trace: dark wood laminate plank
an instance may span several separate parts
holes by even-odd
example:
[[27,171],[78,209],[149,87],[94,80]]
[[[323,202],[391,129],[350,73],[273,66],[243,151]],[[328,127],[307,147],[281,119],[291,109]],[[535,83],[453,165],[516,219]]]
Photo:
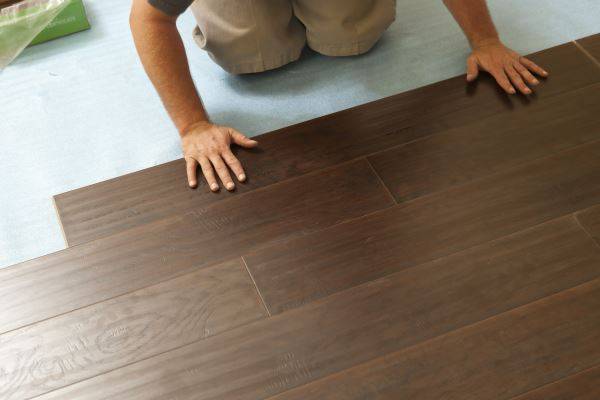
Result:
[[566,44],[533,55],[531,58],[552,70],[552,76],[537,89],[537,95],[529,99],[516,96],[510,97],[502,93],[488,76],[483,76],[478,84],[466,88],[463,77],[458,77],[273,132],[260,137],[261,153],[241,152],[238,155],[248,171],[249,183],[239,186],[236,193],[221,193],[217,195],[210,193],[202,182],[198,190],[187,190],[184,163],[179,160],[56,196],[56,202],[69,245],[75,245],[109,235],[174,214],[222,201],[238,194],[388,148],[429,134],[465,124],[497,113],[514,111],[529,107],[552,96],[600,81],[600,74],[594,64],[572,44]]
[[600,139],[600,119],[597,114],[600,109],[600,84],[596,84],[539,102],[528,108],[519,109],[510,114],[500,114],[405,145],[368,157],[375,169],[398,201],[405,201],[483,177],[519,164],[541,158],[583,143]]
[[586,231],[600,244],[600,205],[595,206],[577,213],[577,218]]
[[0,270],[0,298],[3,304],[0,314],[0,333],[159,282],[180,274],[240,255],[260,246],[300,236],[395,204],[365,159],[352,162],[255,191],[171,218],[159,221],[116,235]]
[[526,228],[585,208],[600,202],[600,142],[594,142],[557,155],[493,175],[481,180],[413,200],[390,209],[273,247],[266,248],[244,257],[270,312],[278,313],[330,294],[386,275]]
[[313,399],[326,400],[375,399],[379,400],[403,398],[425,400],[451,399],[472,400],[503,400],[594,366],[600,358],[600,280],[547,298],[505,314],[448,334],[409,349],[388,355],[273,398],[273,400]]
[[600,399],[600,366],[597,366],[555,382],[516,397],[512,400],[596,400]]
[[29,398],[97,375],[111,370],[202,339],[267,316],[253,284],[241,259],[231,261],[185,275],[153,286],[20,329],[0,336],[0,363],[2,370],[0,377],[0,398],[4,400]]
[[578,43],[594,58],[600,67],[600,34],[596,34],[582,39],[577,40]]
[[[405,348],[585,282],[599,276],[600,250],[580,228],[571,215],[506,238],[354,288],[298,309],[232,330],[196,343],[82,382],[42,397],[46,399],[172,399],[261,399],[400,349]],[[590,347],[576,344],[569,349],[573,352],[586,350]],[[582,366],[595,355],[591,352],[581,357]],[[590,317],[599,319],[597,306]]]

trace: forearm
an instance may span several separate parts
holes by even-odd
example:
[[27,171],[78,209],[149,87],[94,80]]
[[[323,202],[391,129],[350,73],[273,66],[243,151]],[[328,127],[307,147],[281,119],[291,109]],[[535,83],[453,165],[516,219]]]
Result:
[[485,0],[444,0],[444,3],[460,26],[467,37],[472,47],[477,47],[490,42],[497,42],[499,37],[490,14]]
[[137,51],[147,74],[159,95],[166,109],[181,135],[190,126],[200,121],[207,120],[207,116],[192,79],[185,50],[180,36],[174,21],[150,20],[146,17],[137,15],[133,9],[130,22],[132,33]]

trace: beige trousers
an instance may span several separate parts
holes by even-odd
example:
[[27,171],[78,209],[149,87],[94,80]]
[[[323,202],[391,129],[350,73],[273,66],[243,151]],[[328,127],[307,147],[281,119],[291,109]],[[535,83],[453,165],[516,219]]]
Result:
[[276,68],[298,59],[305,44],[321,54],[332,56],[347,56],[365,53],[376,43],[383,33],[394,20],[396,0],[196,0],[191,7],[198,24],[194,31],[194,37],[199,46],[208,52],[211,58],[225,70],[233,74],[254,73]]

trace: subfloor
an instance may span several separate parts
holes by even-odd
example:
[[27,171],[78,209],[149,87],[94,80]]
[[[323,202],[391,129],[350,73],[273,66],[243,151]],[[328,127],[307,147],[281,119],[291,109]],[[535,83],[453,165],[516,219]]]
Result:
[[[53,195],[179,158],[180,152],[178,137],[145,76],[135,54],[128,27],[129,2],[120,0],[85,0],[92,25],[92,30],[28,49],[15,63],[0,74],[0,213],[0,266],[5,266],[65,248],[52,201]],[[374,50],[366,56],[346,59],[327,58],[307,51],[301,61],[272,73],[243,77],[232,77],[220,70],[191,41],[193,21],[188,13],[182,18],[180,26],[191,60],[193,74],[209,111],[215,121],[232,125],[247,134],[254,135],[418,87],[463,73],[468,45],[440,0],[399,0],[396,22]],[[542,2],[531,0],[490,0],[490,4],[497,24],[507,44],[523,53],[536,51],[598,32],[600,4],[597,0],[550,0]]]
[[600,398],[600,90],[600,34],[530,55],[553,72],[531,98],[505,95],[487,76],[468,88],[461,76],[259,136],[260,151],[237,151],[251,178],[234,193],[211,194],[204,183],[196,190],[187,189],[181,159],[56,196],[55,202],[70,248],[0,270],[0,395],[1,399],[128,400],[200,399],[275,400],[457,399],[466,400],[595,400]]

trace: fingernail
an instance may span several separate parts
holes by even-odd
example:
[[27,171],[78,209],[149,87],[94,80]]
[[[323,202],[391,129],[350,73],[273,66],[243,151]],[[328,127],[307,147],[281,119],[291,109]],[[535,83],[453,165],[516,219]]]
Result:
[[219,187],[218,184],[215,183],[210,186],[211,188],[211,190],[216,191],[217,191]]
[[514,88],[510,88],[509,91],[510,94],[515,94],[516,92]]
[[534,78],[533,83],[537,85],[538,84],[540,83],[539,80],[535,79]]
[[525,92],[526,94],[530,94],[533,92],[529,89],[526,89]]
[[240,181],[244,181],[246,178],[245,174],[240,174],[239,176],[238,174],[238,178]]
[[231,182],[227,184],[226,187],[228,190],[232,190],[235,186],[234,183]]

